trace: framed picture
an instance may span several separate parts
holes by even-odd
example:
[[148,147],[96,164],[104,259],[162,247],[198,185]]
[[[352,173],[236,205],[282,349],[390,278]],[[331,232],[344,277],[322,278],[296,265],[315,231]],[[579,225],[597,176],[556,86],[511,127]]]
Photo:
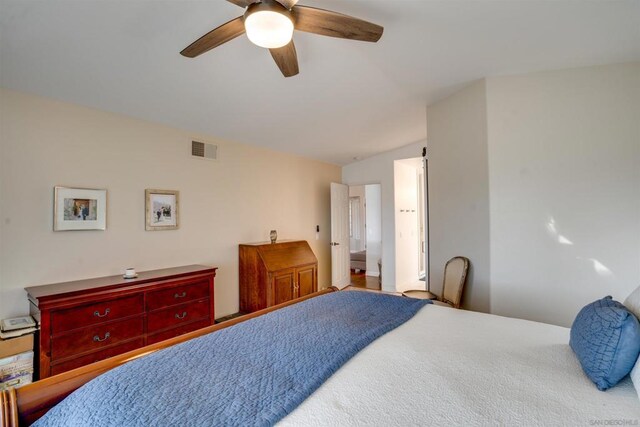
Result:
[[174,230],[179,228],[179,191],[167,190],[145,189],[146,203],[146,222],[145,229],[149,231],[168,230]]
[[71,188],[66,187],[56,186],[54,190],[54,231],[93,230],[106,230],[107,195],[107,189],[101,189]]

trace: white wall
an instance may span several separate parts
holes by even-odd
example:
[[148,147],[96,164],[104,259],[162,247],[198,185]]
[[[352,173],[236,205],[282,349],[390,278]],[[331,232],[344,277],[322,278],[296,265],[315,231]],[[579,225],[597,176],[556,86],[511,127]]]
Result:
[[379,277],[378,261],[382,258],[382,221],[381,190],[379,184],[370,184],[365,186],[366,212],[366,229],[367,251],[366,259],[367,267],[366,275]]
[[469,257],[472,264],[463,296],[463,308],[486,312],[490,311],[490,235],[488,161],[485,81],[477,81],[452,96],[429,107],[427,113],[429,176],[429,237],[430,259],[429,271],[431,290],[437,294],[441,294],[444,267],[447,260],[458,255]]
[[491,310],[495,313],[569,326],[579,309],[589,302],[609,294],[621,301],[640,283],[640,63],[537,73],[517,76],[487,79],[489,139],[491,227]]
[[417,178],[418,172],[417,167],[422,167],[421,158],[416,161],[398,160],[394,162],[395,210],[396,264],[396,290],[400,292],[410,289],[416,289],[415,283],[419,283],[419,240],[418,217],[418,185]]
[[432,275],[450,255],[461,254],[471,258],[473,270],[470,293],[465,293],[466,307],[504,315],[569,326],[582,305],[609,294],[622,301],[640,282],[640,63],[581,68],[494,78],[474,84],[428,108]]
[[[290,155],[221,140],[126,117],[10,91],[0,90],[0,318],[27,313],[28,307],[24,286],[117,274],[130,265],[143,270],[197,263],[219,266],[215,292],[216,317],[238,311],[238,243],[267,240],[269,231],[276,228],[280,239],[307,239],[319,260],[319,286],[330,285],[330,181],[340,181],[341,168],[335,166]],[[55,185],[108,188],[107,231],[52,232],[53,189]],[[180,189],[181,224],[179,230],[152,232],[144,231],[144,188]],[[191,137],[219,144],[219,162],[191,158],[190,153]],[[316,240],[315,226],[320,224],[320,239]]]
[[359,205],[357,225],[358,231],[354,235],[350,237],[350,252],[356,252],[365,250],[366,246],[365,224],[366,218],[365,206],[366,202],[365,191],[365,186],[349,186],[349,197],[359,197]]
[[350,164],[342,168],[342,183],[349,185],[358,185],[379,183],[381,187],[382,221],[382,271],[382,289],[389,291],[395,291],[396,276],[395,265],[395,240],[394,185],[394,160],[416,157],[421,155],[422,147],[426,146],[426,141],[421,141]]

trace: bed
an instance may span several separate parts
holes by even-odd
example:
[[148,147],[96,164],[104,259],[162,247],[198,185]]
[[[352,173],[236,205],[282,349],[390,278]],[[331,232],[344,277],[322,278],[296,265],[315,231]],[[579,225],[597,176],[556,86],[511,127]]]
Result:
[[377,340],[354,357],[307,400],[279,424],[284,426],[307,425],[546,425],[593,425],[602,420],[640,420],[640,402],[629,378],[606,392],[600,392],[584,374],[568,343],[569,329],[540,323],[448,308],[429,304],[419,311],[411,320]]
[[351,261],[351,270],[358,270],[367,271],[367,251],[361,251],[359,252],[351,252],[349,256]]
[[366,271],[366,250],[362,251],[356,252],[350,252],[350,269],[358,271],[356,270]]
[[[605,392],[598,391],[584,373],[568,344],[569,329],[540,323],[441,307],[429,304],[417,308],[415,314],[394,329],[376,339],[344,363],[305,399],[278,422],[281,426],[316,425],[483,425],[490,424],[523,425],[549,424],[558,425],[593,425],[613,420],[640,420],[640,401],[628,377],[616,386]],[[3,427],[32,422],[78,387],[101,374],[136,359],[199,336],[203,336],[274,311],[270,309],[231,323],[219,325],[56,376],[3,395]],[[284,314],[295,307],[284,308],[294,302],[276,308]],[[326,290],[301,301],[326,295],[333,290]],[[366,294],[363,292],[340,291],[335,294]],[[199,425],[198,421],[190,420],[190,424]],[[175,396],[188,395],[188,390]]]

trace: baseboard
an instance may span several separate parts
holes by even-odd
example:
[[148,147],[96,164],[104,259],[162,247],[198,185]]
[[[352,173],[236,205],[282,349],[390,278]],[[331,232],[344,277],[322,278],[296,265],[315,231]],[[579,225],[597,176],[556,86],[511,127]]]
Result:
[[369,271],[367,270],[366,272],[366,276],[379,277],[380,275],[381,274],[377,271]]

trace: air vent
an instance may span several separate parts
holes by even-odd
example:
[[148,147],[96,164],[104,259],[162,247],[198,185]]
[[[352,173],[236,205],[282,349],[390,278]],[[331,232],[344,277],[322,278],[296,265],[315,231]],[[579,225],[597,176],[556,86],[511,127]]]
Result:
[[207,159],[213,160],[217,160],[217,149],[218,149],[217,145],[210,144],[196,141],[192,141],[192,156]]

